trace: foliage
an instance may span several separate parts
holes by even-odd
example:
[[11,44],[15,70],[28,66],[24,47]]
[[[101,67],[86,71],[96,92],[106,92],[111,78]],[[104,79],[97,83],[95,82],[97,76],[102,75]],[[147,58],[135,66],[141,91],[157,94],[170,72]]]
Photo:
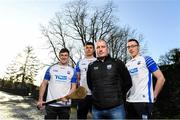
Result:
[[164,86],[158,98],[158,100],[155,104],[154,118],[162,119],[167,118],[175,119],[180,118],[180,95],[180,88],[179,90],[180,82],[180,77],[179,73],[180,69],[180,64],[174,64],[170,65],[165,65],[160,67],[165,77],[166,81]]
[[32,47],[31,46],[27,46],[23,52],[16,57],[16,59],[12,62],[7,69],[6,75],[4,79],[13,82],[11,83],[20,82],[21,84],[21,88],[23,87],[27,87],[25,85],[26,83],[30,83],[33,84],[34,79],[37,74],[38,71],[40,67],[40,63],[36,56],[35,55],[35,54]]
[[180,48],[175,48],[171,50],[164,55],[161,55],[159,60],[160,64],[161,65],[165,65],[176,64],[180,64]]

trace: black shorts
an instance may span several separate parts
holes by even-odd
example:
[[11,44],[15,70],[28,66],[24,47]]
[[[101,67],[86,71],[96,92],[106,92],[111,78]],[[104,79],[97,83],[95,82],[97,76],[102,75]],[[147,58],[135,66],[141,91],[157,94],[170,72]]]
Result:
[[135,103],[131,103],[127,102],[126,105],[127,119],[152,119],[152,115],[153,103],[145,103],[141,102]]
[[79,119],[87,119],[87,115],[89,111],[90,113],[92,110],[92,95],[88,95],[83,99],[78,101],[77,117]]
[[70,115],[70,107],[60,107],[46,106],[46,112],[45,119],[58,119],[56,118],[61,119],[69,119]]

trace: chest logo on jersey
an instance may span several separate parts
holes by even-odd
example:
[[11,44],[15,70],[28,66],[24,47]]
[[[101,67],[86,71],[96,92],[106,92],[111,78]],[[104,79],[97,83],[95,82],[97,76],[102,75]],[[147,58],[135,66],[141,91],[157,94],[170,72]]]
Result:
[[86,63],[82,63],[81,65],[86,65]]
[[110,70],[112,67],[111,63],[110,65],[107,65],[107,69]]
[[59,81],[66,81],[67,80],[67,76],[59,75],[55,75],[56,80]]
[[130,69],[129,72],[133,74],[133,73],[137,73],[138,72],[138,68],[132,68],[134,69]]
[[54,69],[53,72],[58,72],[58,70]]
[[98,67],[94,67],[94,70],[98,70]]

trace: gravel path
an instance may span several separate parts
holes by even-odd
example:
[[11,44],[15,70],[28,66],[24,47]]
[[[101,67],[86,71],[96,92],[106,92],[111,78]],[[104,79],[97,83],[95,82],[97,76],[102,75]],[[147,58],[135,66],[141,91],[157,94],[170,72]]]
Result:
[[5,92],[0,91],[0,120],[12,120],[31,119],[42,120],[43,118],[43,114],[39,111],[36,109],[36,105],[34,100],[31,98],[21,97],[23,96],[12,95]]
[[[36,105],[36,101],[33,99],[28,97],[24,97],[16,95],[14,95],[1,91],[0,92],[0,120],[25,120],[29,119],[34,120],[40,120],[44,119],[44,113],[41,111],[37,110]],[[76,115],[77,113],[76,109],[74,108],[72,108],[70,118],[73,119],[77,119]],[[88,118],[90,118],[89,116]]]

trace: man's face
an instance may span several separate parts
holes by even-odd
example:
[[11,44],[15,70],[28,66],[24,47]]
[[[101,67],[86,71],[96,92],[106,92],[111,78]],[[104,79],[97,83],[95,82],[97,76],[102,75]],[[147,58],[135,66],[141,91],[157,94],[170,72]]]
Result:
[[69,54],[66,52],[62,53],[59,54],[60,62],[61,64],[66,65],[68,62],[69,58]]
[[92,45],[86,45],[84,49],[85,49],[85,55],[88,56],[92,56],[94,52],[94,49]]
[[96,44],[96,51],[97,57],[101,57],[99,58],[104,57],[108,55],[108,49],[106,44],[105,41],[97,41]]
[[139,53],[139,45],[134,41],[130,41],[132,42],[128,42],[127,45],[128,52],[130,53],[131,57],[133,57],[133,58],[137,56]]

